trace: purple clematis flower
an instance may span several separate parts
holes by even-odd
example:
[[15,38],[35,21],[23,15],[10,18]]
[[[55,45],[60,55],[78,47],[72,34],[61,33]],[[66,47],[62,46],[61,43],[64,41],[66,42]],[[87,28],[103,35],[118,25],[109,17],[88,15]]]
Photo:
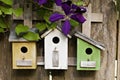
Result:
[[76,21],[80,23],[83,23],[87,20],[81,15],[83,14],[73,14],[75,15],[71,15],[71,17],[69,17]]
[[71,5],[73,6],[71,6],[74,11],[75,9],[75,12],[81,13],[85,13],[86,11],[86,9],[84,7],[80,6],[80,7],[74,4]]
[[51,22],[54,22],[59,20],[62,19],[64,20],[64,22],[62,26],[62,30],[65,35],[67,35],[70,31],[70,26],[71,28],[70,21],[68,20],[72,19],[80,23],[83,23],[87,20],[83,17],[82,13],[86,12],[86,9],[84,7],[80,7],[74,4],[73,5],[71,1],[66,1],[68,2],[63,2],[61,5],[62,8],[65,14],[66,15],[64,15],[57,13],[52,14],[49,19]]
[[47,3],[47,0],[39,0],[39,4],[41,5]]
[[55,2],[57,6],[61,6],[62,2],[62,0],[55,0]]
[[71,1],[66,1],[68,2],[63,2],[61,5],[62,8],[66,15],[69,15],[71,10]]
[[65,35],[69,34],[71,25],[70,24],[69,20],[65,20],[65,22],[63,24],[64,27],[62,27],[62,31]]
[[64,15],[57,13],[55,13],[50,16],[50,21],[53,22],[58,21],[60,19],[64,19],[66,17]]
[[38,2],[39,5],[43,5],[43,4],[47,3],[47,0],[35,0],[33,1]]
[[[39,3],[39,5],[43,5],[43,4],[47,3],[47,0],[34,0],[34,1]],[[62,0],[55,0],[55,2],[57,6],[61,6],[62,2]]]

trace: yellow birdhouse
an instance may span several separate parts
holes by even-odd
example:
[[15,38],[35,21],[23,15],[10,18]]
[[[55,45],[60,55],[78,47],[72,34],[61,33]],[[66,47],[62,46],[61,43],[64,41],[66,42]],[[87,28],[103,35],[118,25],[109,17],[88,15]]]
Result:
[[12,68],[15,69],[36,69],[36,42],[31,42],[27,41],[22,38],[16,38],[18,37],[14,36],[14,34],[12,31],[9,38],[10,43],[11,41],[12,43]]

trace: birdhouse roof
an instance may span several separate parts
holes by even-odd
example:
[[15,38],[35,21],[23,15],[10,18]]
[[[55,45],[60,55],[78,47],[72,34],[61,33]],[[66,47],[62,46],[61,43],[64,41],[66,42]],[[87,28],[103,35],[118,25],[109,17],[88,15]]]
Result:
[[[42,34],[41,37],[42,38],[46,37],[46,36],[56,29],[58,30],[64,35],[59,27],[58,27],[54,29],[51,29]],[[69,35],[65,35],[66,37],[71,38],[71,35],[67,34]]]
[[102,50],[106,49],[105,48],[103,44],[92,39],[88,37],[84,34],[80,32],[77,31],[74,35],[78,38],[79,38],[83,40],[88,43],[89,43],[94,46]]
[[[10,33],[9,38],[9,42],[28,42],[28,40],[25,39],[21,37],[18,37],[15,32],[15,30],[11,30]],[[35,30],[37,29],[33,28],[29,31],[35,32]],[[29,41],[30,42],[36,42],[34,41]]]

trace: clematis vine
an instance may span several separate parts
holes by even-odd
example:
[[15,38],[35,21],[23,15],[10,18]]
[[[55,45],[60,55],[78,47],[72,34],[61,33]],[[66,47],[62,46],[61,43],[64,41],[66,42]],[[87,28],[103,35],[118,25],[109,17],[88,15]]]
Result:
[[82,13],[85,13],[86,11],[86,9],[84,7],[80,6],[80,7],[74,4],[73,5],[71,1],[61,2],[61,0],[60,1],[58,0],[58,3],[56,0],[57,4],[60,3],[59,5],[61,6],[65,14],[55,13],[50,16],[49,20],[52,22],[58,21],[59,20],[63,20],[64,22],[62,26],[62,31],[65,35],[69,34],[71,26],[70,21],[70,19],[72,19],[80,23],[83,23],[87,20],[83,17]]

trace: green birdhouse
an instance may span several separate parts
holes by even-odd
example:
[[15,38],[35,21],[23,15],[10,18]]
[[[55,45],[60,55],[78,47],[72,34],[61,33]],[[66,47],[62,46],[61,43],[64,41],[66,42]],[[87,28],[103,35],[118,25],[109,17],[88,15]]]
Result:
[[104,48],[103,44],[100,43],[95,41],[96,40],[94,40],[90,38],[89,38],[83,34],[79,32],[76,32],[75,35],[77,38],[77,70],[99,70],[100,68],[100,54],[101,50],[104,50]]

